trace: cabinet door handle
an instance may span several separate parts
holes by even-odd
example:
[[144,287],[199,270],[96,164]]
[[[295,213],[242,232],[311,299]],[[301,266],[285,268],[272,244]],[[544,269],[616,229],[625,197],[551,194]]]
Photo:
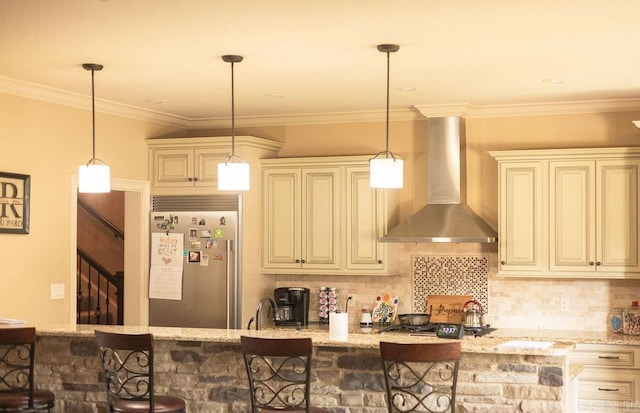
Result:
[[192,179],[194,180],[192,181],[198,181],[199,180],[198,177],[196,177]]
[[501,261],[501,265],[506,265],[506,263],[503,259],[503,261]]
[[194,179],[191,177],[189,177],[188,180],[190,182],[192,182]]
[[295,260],[296,263],[300,263],[301,261],[298,259]]
[[598,388],[599,391],[613,392],[617,392],[620,390],[616,388],[617,389],[603,388]]
[[306,260],[303,259],[303,260],[300,261],[304,264],[305,262],[306,264]]
[[603,264],[600,262],[596,262],[596,266],[600,266]]
[[594,266],[594,262],[592,261],[591,260],[588,264],[590,265],[588,266]]
[[602,359],[617,360],[621,358],[618,356],[598,356],[599,359]]
[[382,264],[384,262],[382,260],[378,260],[378,264]]

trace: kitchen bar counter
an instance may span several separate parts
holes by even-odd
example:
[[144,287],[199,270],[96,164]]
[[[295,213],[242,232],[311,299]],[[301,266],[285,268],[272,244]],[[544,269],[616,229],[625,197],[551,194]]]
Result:
[[[436,342],[442,340],[433,336],[419,335],[413,335],[405,333],[386,333],[378,334],[371,332],[360,332],[359,326],[352,326],[347,341],[334,341],[330,340],[327,328],[318,327],[304,328],[298,331],[294,327],[268,328],[259,331],[253,330],[237,330],[190,328],[150,327],[80,325],[71,327],[60,326],[44,327],[37,328],[37,334],[41,336],[86,337],[93,337],[95,329],[118,332],[135,333],[152,333],[156,340],[170,340],[238,344],[242,335],[246,335],[269,338],[310,337],[313,342],[314,346],[346,348],[379,349],[379,341],[388,341],[406,343]],[[476,338],[469,336],[462,338],[462,351],[469,353],[511,354],[530,355],[553,355],[560,356],[568,354],[574,347],[573,342],[555,342],[551,347],[543,348],[504,347],[500,345],[514,339],[525,340],[530,339],[514,336],[496,336],[490,334],[485,336]]]
[[[372,332],[362,332],[358,325],[350,326],[348,342],[337,342],[329,340],[328,330],[326,326],[311,325],[298,331],[293,327],[266,328],[261,331],[191,328],[154,327],[103,326],[91,325],[66,326],[62,325],[37,325],[37,334],[43,336],[86,337],[93,337],[95,329],[134,333],[151,332],[157,340],[199,341],[225,343],[239,343],[240,335],[248,335],[266,337],[311,337],[315,345],[335,347],[362,348],[378,348],[379,341],[415,342],[436,341],[441,339],[422,335],[411,335],[404,333],[389,333],[375,334],[375,327]],[[513,340],[552,341],[556,342],[550,349],[515,349],[526,354],[565,354],[573,349],[573,344],[601,344],[640,345],[640,336],[617,334],[605,332],[555,330],[505,329],[499,329],[477,339],[466,335],[462,341],[463,351],[484,353],[489,352],[513,353],[513,349],[505,348],[495,349],[496,345]]]
[[[102,411],[105,400],[104,384],[99,381],[100,369],[94,335],[95,329],[132,333],[151,332],[156,339],[156,388],[160,394],[169,394],[186,398],[188,412],[249,412],[248,384],[239,345],[241,335],[268,337],[310,337],[314,344],[314,380],[312,384],[313,404],[327,408],[333,413],[386,413],[386,403],[378,348],[380,341],[409,342],[434,342],[442,339],[422,335],[414,336],[403,333],[388,333],[376,334],[361,332],[359,326],[352,326],[347,342],[330,341],[327,325],[317,325],[297,331],[293,328],[268,328],[260,331],[215,329],[81,325],[77,326],[37,325],[38,342],[36,352],[37,367],[36,380],[38,387],[54,390],[58,402],[54,412],[79,411]],[[640,344],[640,339],[587,332],[581,333],[500,329],[481,338],[465,337],[461,340],[463,352],[460,367],[457,402],[460,411],[526,411],[532,413],[558,413],[575,411],[574,377],[581,367],[569,363],[569,355],[577,343],[586,342]],[[503,343],[518,339],[524,343],[554,342],[548,348],[504,347]]]

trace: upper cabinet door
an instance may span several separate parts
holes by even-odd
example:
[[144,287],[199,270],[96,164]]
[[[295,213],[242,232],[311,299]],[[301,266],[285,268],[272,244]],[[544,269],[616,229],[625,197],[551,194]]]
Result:
[[599,254],[598,271],[629,272],[640,272],[639,251],[639,239],[640,229],[638,216],[640,200],[639,189],[639,179],[640,160],[615,161],[609,160],[597,162],[596,191],[598,195],[596,207],[599,212],[597,216],[596,227],[599,234],[597,241]]
[[152,160],[154,167],[153,183],[155,187],[164,187],[192,185],[194,174],[194,151],[191,149],[156,149]]
[[346,239],[348,255],[346,265],[349,270],[383,270],[387,264],[385,254],[387,250],[382,243],[377,241],[379,237],[383,236],[386,229],[385,214],[384,190],[375,189],[370,187],[369,167],[348,167],[346,174],[347,183],[346,188]]
[[499,198],[500,219],[498,240],[499,244],[500,266],[500,271],[542,271],[544,262],[543,251],[543,215],[544,195],[542,190],[544,170],[542,162],[505,162],[500,164],[500,179]]
[[263,177],[263,268],[301,268],[301,206],[300,202],[301,194],[301,170],[297,168],[279,168],[275,170],[264,170]]
[[195,166],[194,186],[201,187],[208,187],[217,188],[218,172],[218,164],[226,162],[229,155],[229,151],[222,149],[198,149],[194,150]]
[[550,163],[549,196],[550,205],[549,214],[549,225],[550,235],[549,239],[550,271],[595,271],[598,264],[596,249],[595,200],[595,161],[559,161]]
[[339,269],[341,264],[341,213],[340,209],[341,201],[340,187],[341,183],[341,169],[336,167],[306,168],[302,173],[302,230],[301,234],[303,267],[311,269],[315,268],[322,269]]

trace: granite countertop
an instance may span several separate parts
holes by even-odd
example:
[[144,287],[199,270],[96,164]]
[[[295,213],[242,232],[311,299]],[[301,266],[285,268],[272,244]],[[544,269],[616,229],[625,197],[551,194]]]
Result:
[[[131,333],[152,333],[157,340],[204,341],[223,343],[239,343],[241,335],[245,335],[270,338],[310,337],[316,346],[356,348],[378,348],[380,340],[406,343],[434,342],[443,340],[432,336],[400,334],[396,333],[377,334],[360,329],[358,325],[349,327],[348,341],[330,341],[327,326],[311,325],[300,330],[290,327],[267,328],[259,331],[251,330],[159,327],[77,325],[36,325],[38,336],[83,337],[92,337],[95,329],[109,331]],[[640,336],[629,336],[604,332],[553,330],[498,329],[482,337],[465,336],[462,340],[462,351],[473,353],[544,355],[565,355],[572,351],[577,343],[636,345],[640,345]],[[536,343],[545,344],[540,342],[554,342],[546,348],[535,348]],[[504,343],[517,340],[516,346],[505,346]]]

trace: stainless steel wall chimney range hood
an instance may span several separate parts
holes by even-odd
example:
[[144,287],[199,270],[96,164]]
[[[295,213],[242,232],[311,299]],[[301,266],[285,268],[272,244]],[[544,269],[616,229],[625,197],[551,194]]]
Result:
[[474,212],[466,203],[466,188],[464,119],[453,116],[428,119],[428,164],[427,205],[378,240],[381,242],[416,243],[449,242],[484,243],[493,243],[497,241],[497,233]]

